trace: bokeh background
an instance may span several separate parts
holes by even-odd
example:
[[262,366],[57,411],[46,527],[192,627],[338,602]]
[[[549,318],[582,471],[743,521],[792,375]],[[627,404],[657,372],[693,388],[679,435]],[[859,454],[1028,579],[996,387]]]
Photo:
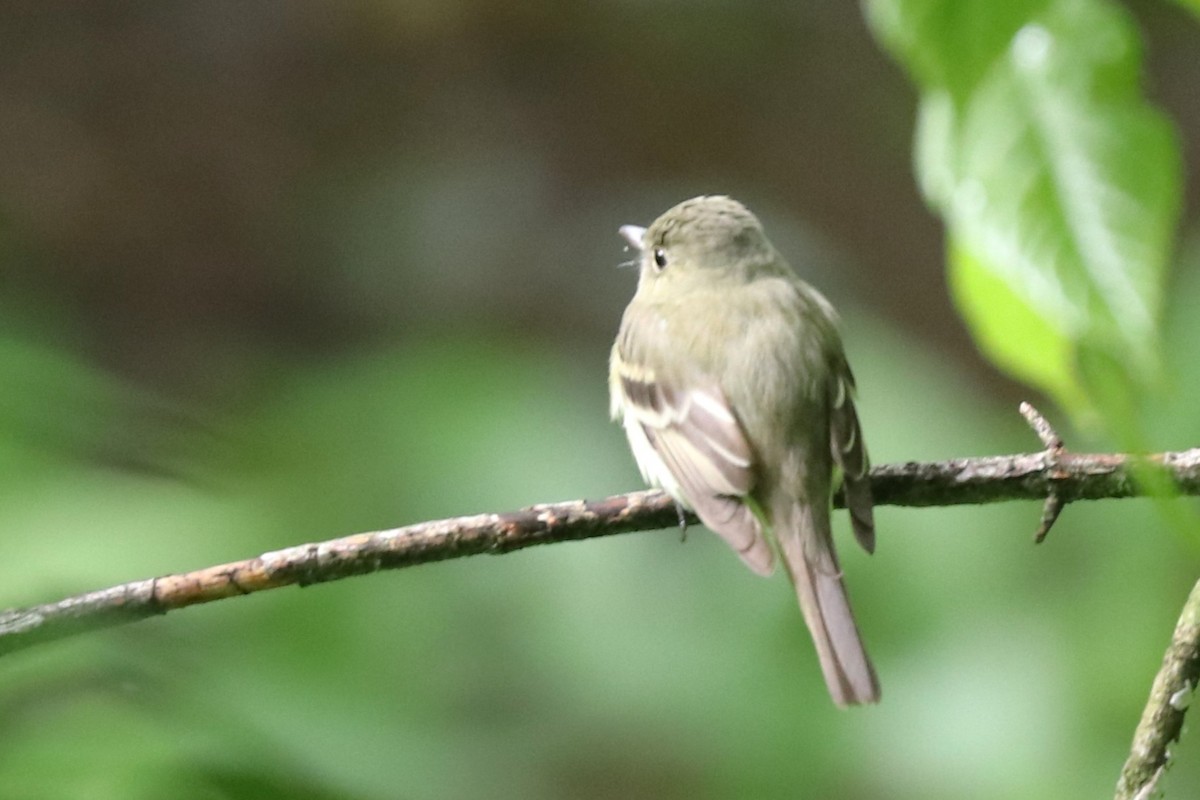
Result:
[[[607,421],[606,352],[635,281],[616,231],[698,193],[731,193],[759,212],[778,247],[841,308],[874,461],[885,462],[1036,450],[1015,406],[1033,394],[1001,377],[975,350],[945,288],[941,226],[920,201],[910,169],[915,94],[871,36],[856,3],[492,2],[469,1],[209,3],[5,3],[0,24],[0,606],[24,605],[136,578],[196,568],[298,543],[429,519],[632,490],[641,484],[619,428]],[[12,655],[0,662],[0,795],[16,798],[774,798],[1084,798],[1110,793],[1179,607],[1196,576],[1197,544],[1173,531],[1151,502],[1072,505],[1042,547],[1031,545],[1037,505],[878,511],[879,553],[867,559],[837,527],[854,604],[885,688],[881,706],[839,713],[830,703],[787,581],[756,579],[709,533],[663,531],[477,558],[225,602]],[[1200,442],[1195,188],[1200,157],[1200,29],[1179,7],[1141,0],[1127,5],[1145,35],[1148,95],[1177,121],[1189,170],[1185,222],[1164,333],[1173,386],[1150,433],[1153,447],[1179,450]],[[1179,798],[1200,792],[1200,747],[1186,735],[1165,785]],[[1072,447],[1107,446],[1072,431]]]

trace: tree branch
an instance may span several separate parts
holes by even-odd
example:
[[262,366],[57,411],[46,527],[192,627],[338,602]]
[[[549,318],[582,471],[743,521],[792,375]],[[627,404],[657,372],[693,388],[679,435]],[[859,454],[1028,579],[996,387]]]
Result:
[[[189,572],[136,581],[42,605],[0,612],[0,655],[38,643],[142,619],[183,607],[295,584],[306,585],[374,572],[484,553],[501,554],[540,544],[586,539],[628,532],[673,527],[680,521],[673,500],[659,491],[642,491],[595,501],[576,501],[538,505],[513,512],[446,519],[287,548],[248,559]],[[1136,484],[1132,473],[1151,464],[1163,469],[1182,494],[1200,495],[1200,448],[1140,458],[1123,455],[1067,453],[1060,448],[1040,453],[884,465],[872,469],[871,480],[876,504],[920,507],[991,503],[1006,500],[1042,500],[1054,495],[1063,504],[1077,500],[1132,497],[1145,494]],[[837,508],[844,503],[839,494],[834,501]],[[686,516],[689,523],[699,523],[693,515]]]
[[1152,685],[1150,696],[1135,734],[1130,755],[1123,767],[1114,800],[1147,800],[1152,797],[1169,761],[1168,745],[1180,737],[1186,711],[1200,674],[1200,581],[1193,588],[1184,606],[1173,636],[1164,656],[1162,665]]

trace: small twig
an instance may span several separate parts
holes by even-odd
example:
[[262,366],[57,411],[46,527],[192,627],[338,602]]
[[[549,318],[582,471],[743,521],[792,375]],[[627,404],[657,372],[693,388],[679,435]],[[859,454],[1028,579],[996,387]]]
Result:
[[1018,408],[1020,412],[1045,446],[1048,451],[1057,451],[1062,449],[1064,444],[1062,439],[1051,425],[1039,411],[1028,402],[1023,401]]
[[544,543],[569,541],[641,530],[671,527],[677,519],[675,503],[662,492],[637,492],[593,502],[577,501],[534,506],[506,514],[485,514],[429,522],[292,547],[248,559],[181,574],[136,581],[42,605],[0,612],[0,655],[38,643],[60,639],[73,634],[128,623],[184,607],[291,585],[305,586],[378,571],[484,553],[500,554]]
[[1038,528],[1035,534],[1035,545],[1043,542],[1064,508],[1066,503],[1054,485],[1053,480],[1065,476],[1059,464],[1065,451],[1063,440],[1042,414],[1029,402],[1022,402],[1019,407],[1020,412],[1045,446],[1045,453],[1048,463],[1049,473],[1052,480],[1044,504]]
[[1131,747],[1131,752],[1121,772],[1115,795],[1115,800],[1143,800],[1152,796],[1169,762],[1168,746],[1180,736],[1187,707],[1200,677],[1200,581],[1193,588],[1185,604],[1159,671],[1154,681]]
[[1035,544],[1041,544],[1045,539],[1053,525],[1057,520],[1065,506],[1065,503],[1056,491],[1052,489],[1044,501],[1042,512],[1034,539]]

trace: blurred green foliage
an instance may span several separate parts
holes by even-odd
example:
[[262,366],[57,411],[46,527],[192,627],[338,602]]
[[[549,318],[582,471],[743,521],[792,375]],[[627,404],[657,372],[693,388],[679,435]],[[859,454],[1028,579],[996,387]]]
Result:
[[[1145,503],[1072,506],[1041,549],[1029,544],[1037,513],[1033,506],[880,511],[881,548],[873,559],[847,548],[845,564],[862,623],[885,680],[885,703],[864,712],[839,712],[827,702],[809,643],[783,579],[754,581],[713,537],[694,531],[683,545],[674,531],[545,548],[495,559],[481,558],[231,601],[5,658],[0,779],[11,797],[449,797],[1064,797],[1096,795],[1109,787],[1192,570]],[[604,417],[603,369],[585,371],[558,349],[461,339],[302,370],[281,378],[275,398],[220,432],[229,441],[190,462],[217,487],[78,466],[10,476],[0,523],[9,535],[2,603],[15,603],[133,577],[193,567],[336,533],[559,497],[595,496],[636,486],[636,472]],[[1031,449],[1034,441],[1013,412],[979,396],[934,359],[850,308],[845,309],[854,360],[862,378],[863,415],[880,461]],[[1200,770],[1185,740],[1170,781],[1194,785]],[[1177,414],[1176,441],[1197,435],[1194,421]],[[97,392],[82,366],[69,392]],[[1195,281],[1181,306],[1200,301]]]
[[1180,148],[1169,122],[1141,96],[1141,50],[1136,26],[1120,6],[1108,0],[1038,0],[1004,4],[941,2],[934,0],[879,0],[870,5],[876,29],[922,86],[916,161],[924,193],[948,224],[950,279],[958,302],[982,346],[1002,368],[1050,393],[1080,418],[1102,412],[1112,430],[1138,430],[1130,417],[1134,397],[1160,380],[1157,334],[1167,265],[1171,259],[1181,194]]
[[[131,579],[198,568],[289,545],[428,519],[631,490],[641,484],[620,430],[607,421],[606,348],[634,282],[614,232],[698,191],[730,191],[761,212],[778,246],[840,306],[875,463],[1029,451],[1040,446],[1015,412],[1017,396],[960,346],[937,266],[938,230],[918,217],[903,154],[910,102],[848,4],[497,6],[464,2],[222,9],[208,5],[90,15],[11,14],[0,28],[0,257],[6,289],[0,299],[0,607],[35,603]],[[879,553],[842,547],[847,580],[885,692],[879,707],[840,712],[828,701],[808,636],[785,579],[757,580],[706,531],[637,534],[453,562],[222,602],[0,658],[0,796],[7,798],[997,798],[1088,798],[1109,795],[1179,607],[1196,577],[1193,545],[1169,534],[1150,502],[1073,505],[1035,549],[1036,505],[878,510]],[[984,346],[1005,330],[1015,371],[1071,403],[1062,372],[1082,337],[1097,335],[1122,355],[1161,339],[1162,390],[1143,399],[1146,446],[1177,450],[1199,441],[1200,243],[1166,271],[1179,180],[1160,120],[1137,95],[1137,27],[1113,6],[1091,2],[878,3],[870,18],[922,87],[919,174],[939,210],[963,199],[953,185],[987,180],[983,208],[948,214],[954,284],[968,280]],[[1079,257],[1081,223],[1140,250],[1138,291],[1156,326],[1113,333],[1113,300]],[[1034,17],[1057,45],[1044,103],[1085,118],[1078,138],[1010,100],[1033,80],[1004,55]],[[1029,300],[1029,283],[1069,278],[1082,327],[1065,328]],[[1200,748],[1185,734],[1165,787],[1180,798],[1200,788]],[[949,95],[956,125],[932,149],[931,86]],[[1097,183],[1054,179],[1058,157],[1094,169]],[[1025,271],[999,270],[996,240],[1023,254]],[[1096,216],[1072,226],[1066,197],[1097,202]],[[1015,150],[989,151],[1002,122],[1016,128]],[[1061,425],[1075,450],[1110,444]],[[1143,162],[1121,149],[1149,129]],[[1096,42],[1116,44],[1114,61],[1096,65]],[[1199,38],[1179,44],[1185,71]],[[1044,134],[1061,149],[1026,146]]]
[[1200,3],[1196,0],[1178,0],[1179,3],[1190,10],[1198,16],[1200,16]]

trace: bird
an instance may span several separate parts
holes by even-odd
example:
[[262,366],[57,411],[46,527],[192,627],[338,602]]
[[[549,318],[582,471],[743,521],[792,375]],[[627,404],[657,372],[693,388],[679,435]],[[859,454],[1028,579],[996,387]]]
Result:
[[610,358],[609,381],[612,417],[622,424],[643,479],[666,493],[726,541],[755,574],[771,575],[778,554],[792,582],[833,702],[840,707],[877,702],[881,698],[878,677],[865,649],[848,599],[831,532],[832,488],[839,472],[855,539],[870,554],[876,545],[868,456],[854,402],[856,384],[845,355],[834,308],[822,294],[799,277],[770,242],[758,218],[738,201],[720,195],[694,197],[667,210],[647,228],[625,224],[618,231],[639,254],[638,288],[624,312]]

